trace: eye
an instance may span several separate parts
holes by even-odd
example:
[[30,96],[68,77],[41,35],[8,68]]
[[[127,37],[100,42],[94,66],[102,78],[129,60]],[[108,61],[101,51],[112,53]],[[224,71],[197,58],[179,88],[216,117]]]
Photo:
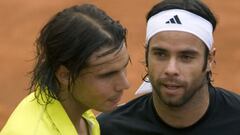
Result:
[[182,61],[185,62],[190,62],[196,57],[189,55],[182,55],[181,58]]
[[167,58],[169,56],[165,53],[167,52],[158,51],[154,51],[153,54],[156,58],[162,60]]
[[100,79],[101,78],[109,78],[117,73],[116,71],[112,71],[114,72],[110,72],[98,75]]

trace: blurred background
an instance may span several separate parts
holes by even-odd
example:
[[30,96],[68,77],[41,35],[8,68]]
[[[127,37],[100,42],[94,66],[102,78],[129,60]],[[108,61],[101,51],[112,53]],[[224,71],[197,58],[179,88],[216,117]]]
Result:
[[[113,18],[120,21],[128,30],[128,34],[127,43],[132,62],[128,67],[128,77],[132,87],[126,91],[120,103],[124,103],[135,97],[134,93],[141,83],[142,78],[145,74],[145,69],[142,63],[144,60],[144,44],[146,23],[145,22],[145,16],[147,12],[158,0],[40,0],[36,1],[30,0],[1,0],[0,3],[0,81],[0,130],[12,112],[17,105],[28,93],[27,89],[29,86],[30,75],[27,73],[31,71],[33,65],[33,61],[35,50],[34,42],[44,24],[57,12],[65,8],[76,4],[91,3],[96,5],[106,11]],[[226,0],[202,0],[207,3],[217,16],[219,23],[216,31],[214,35],[215,39],[215,43],[214,44],[217,50],[216,57],[216,64],[213,69],[214,77],[214,84],[236,92],[240,92],[240,44],[240,0],[234,0],[228,1]]]

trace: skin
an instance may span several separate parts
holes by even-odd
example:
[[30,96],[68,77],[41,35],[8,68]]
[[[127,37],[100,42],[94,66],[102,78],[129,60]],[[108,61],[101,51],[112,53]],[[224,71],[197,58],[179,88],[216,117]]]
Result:
[[64,108],[75,126],[77,130],[83,134],[84,132],[83,130],[87,128],[86,123],[81,116],[86,110],[90,109],[94,109],[98,111],[105,112],[111,111],[116,108],[118,103],[123,95],[124,90],[129,89],[129,83],[126,76],[126,68],[129,62],[129,56],[127,51],[125,44],[121,49],[114,52],[104,56],[100,56],[111,48],[102,48],[90,56],[88,63],[89,66],[81,71],[79,76],[71,88],[71,90],[67,90],[68,82],[68,70],[63,66],[61,66],[56,74],[57,78],[61,83],[61,91],[60,96],[62,100],[61,102]]
[[149,42],[148,63],[148,70],[149,78],[152,84],[153,88],[153,98],[154,106],[159,116],[164,122],[173,127],[182,128],[190,126],[197,122],[204,114],[208,108],[209,102],[209,95],[207,82],[206,77],[206,72],[210,71],[213,60],[212,54],[214,54],[212,51],[207,62],[207,68],[203,72],[204,58],[204,43],[200,39],[193,35],[189,33],[177,31],[166,31],[157,33]]

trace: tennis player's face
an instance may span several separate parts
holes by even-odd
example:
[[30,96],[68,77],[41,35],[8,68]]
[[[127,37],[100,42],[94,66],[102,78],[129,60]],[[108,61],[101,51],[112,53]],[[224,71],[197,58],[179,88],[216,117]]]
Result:
[[176,107],[181,106],[191,100],[194,100],[198,98],[198,93],[206,84],[206,73],[209,69],[209,65],[205,71],[203,71],[205,47],[203,42],[195,36],[189,33],[172,31],[166,32],[161,32],[157,34],[151,39],[149,43],[148,62],[148,71],[150,80],[154,89],[153,94],[159,101],[166,105]]
[[90,57],[89,62],[89,67],[81,71],[79,77],[76,81],[72,90],[72,94],[76,102],[84,108],[93,109],[103,112],[110,111],[117,107],[117,105],[121,98],[124,90],[129,88],[129,83],[126,76],[126,68],[128,64],[129,60],[129,56],[126,49],[125,44],[124,47],[108,55],[102,56],[105,52],[109,50],[109,48],[103,48],[96,52]]

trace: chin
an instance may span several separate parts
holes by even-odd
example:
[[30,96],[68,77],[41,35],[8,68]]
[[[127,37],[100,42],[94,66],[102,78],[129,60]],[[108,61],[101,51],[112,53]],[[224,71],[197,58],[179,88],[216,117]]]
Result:
[[118,107],[116,106],[113,107],[105,110],[105,112],[110,112],[116,109]]
[[96,109],[96,110],[100,112],[107,112],[105,113],[110,112],[117,108],[117,106],[113,106],[111,107],[102,108]]

